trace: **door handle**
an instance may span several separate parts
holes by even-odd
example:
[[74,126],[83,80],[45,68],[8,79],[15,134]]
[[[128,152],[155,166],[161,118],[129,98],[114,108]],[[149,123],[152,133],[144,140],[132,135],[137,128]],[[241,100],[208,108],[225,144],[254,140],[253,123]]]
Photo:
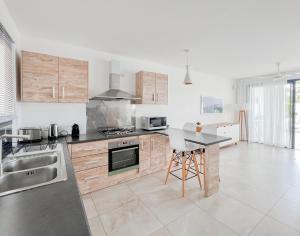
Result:
[[65,87],[63,85],[62,90],[62,98],[65,98]]
[[55,98],[55,86],[52,86],[52,98]]
[[155,94],[153,92],[152,96],[152,100],[155,101]]

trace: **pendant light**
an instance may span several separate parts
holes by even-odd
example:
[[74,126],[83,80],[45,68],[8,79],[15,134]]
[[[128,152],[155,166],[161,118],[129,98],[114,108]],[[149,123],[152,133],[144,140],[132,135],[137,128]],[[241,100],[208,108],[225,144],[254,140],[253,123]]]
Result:
[[192,84],[192,83],[189,73],[188,57],[189,49],[185,49],[184,51],[186,54],[186,74],[184,80],[184,84],[188,85]]

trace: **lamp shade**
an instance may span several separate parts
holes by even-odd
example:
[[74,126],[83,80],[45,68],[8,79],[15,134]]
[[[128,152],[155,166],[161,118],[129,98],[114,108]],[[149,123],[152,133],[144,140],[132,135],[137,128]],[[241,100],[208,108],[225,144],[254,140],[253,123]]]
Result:
[[184,81],[185,82],[183,83],[187,85],[192,84],[191,77],[190,79],[188,64],[186,67],[186,73]]

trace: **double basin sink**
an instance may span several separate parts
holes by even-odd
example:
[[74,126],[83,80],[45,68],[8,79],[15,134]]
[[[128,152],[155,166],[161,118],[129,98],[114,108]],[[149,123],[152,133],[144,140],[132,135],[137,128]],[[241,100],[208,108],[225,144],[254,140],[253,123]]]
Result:
[[7,158],[3,162],[3,174],[0,178],[0,196],[2,196],[17,192],[26,190],[41,186],[63,181],[67,179],[66,166],[63,153],[60,145],[56,150],[43,151],[17,154]]

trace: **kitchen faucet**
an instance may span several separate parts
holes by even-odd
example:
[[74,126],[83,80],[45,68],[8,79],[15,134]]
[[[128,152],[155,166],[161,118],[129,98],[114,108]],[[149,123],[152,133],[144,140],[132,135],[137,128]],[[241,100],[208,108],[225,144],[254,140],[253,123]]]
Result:
[[2,155],[2,140],[6,138],[13,138],[24,139],[22,140],[26,139],[29,139],[30,136],[28,135],[18,135],[6,134],[6,133],[0,136],[0,176],[4,175],[3,174],[3,170]]

